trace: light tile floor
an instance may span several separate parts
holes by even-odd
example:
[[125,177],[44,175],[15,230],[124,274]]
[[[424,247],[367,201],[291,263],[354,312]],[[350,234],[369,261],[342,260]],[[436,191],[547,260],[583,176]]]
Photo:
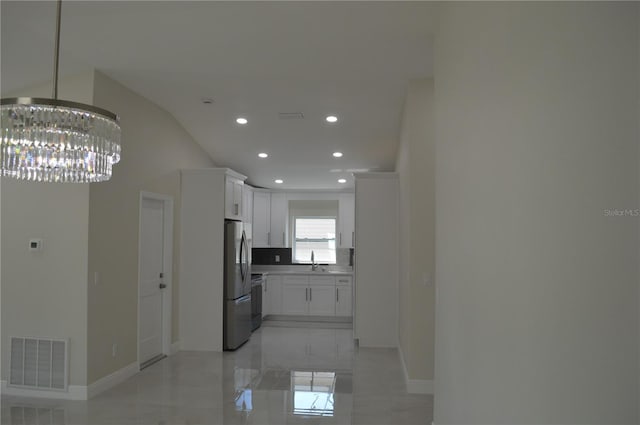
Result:
[[86,402],[51,400],[2,396],[2,424],[85,424],[108,425],[148,424],[161,425],[196,424],[426,424],[432,423],[433,396],[406,394],[400,361],[396,349],[354,348],[351,329],[333,329],[263,327],[252,335],[251,340],[235,352],[216,353],[200,352],[180,352],[147,368],[127,381]]

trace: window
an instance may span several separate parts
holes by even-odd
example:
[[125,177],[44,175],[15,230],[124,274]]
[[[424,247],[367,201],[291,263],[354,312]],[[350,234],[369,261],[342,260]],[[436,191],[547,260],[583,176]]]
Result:
[[322,263],[335,264],[336,260],[336,247],[335,243],[336,227],[336,217],[294,217],[293,254],[295,262],[307,263],[311,262],[311,252],[314,251],[314,258],[316,263]]

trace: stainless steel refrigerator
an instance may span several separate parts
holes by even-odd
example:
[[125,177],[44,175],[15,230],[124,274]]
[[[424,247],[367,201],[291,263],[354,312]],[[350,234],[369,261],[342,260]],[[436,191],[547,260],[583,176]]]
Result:
[[225,350],[235,350],[250,338],[252,327],[251,292],[250,244],[244,229],[243,222],[226,220],[225,225],[224,256],[224,320],[223,345]]

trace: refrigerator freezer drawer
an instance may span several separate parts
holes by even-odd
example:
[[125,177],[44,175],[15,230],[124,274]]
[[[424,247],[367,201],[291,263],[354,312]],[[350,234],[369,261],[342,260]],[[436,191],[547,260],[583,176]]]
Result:
[[235,300],[225,300],[225,307],[224,346],[224,350],[235,350],[250,338],[252,329],[251,295],[247,295]]

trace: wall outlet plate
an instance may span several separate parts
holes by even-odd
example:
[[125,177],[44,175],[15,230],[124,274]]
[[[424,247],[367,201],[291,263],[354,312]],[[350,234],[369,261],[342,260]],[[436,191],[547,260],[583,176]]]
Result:
[[29,240],[29,251],[34,252],[41,251],[42,249],[42,239],[37,238],[33,238]]

